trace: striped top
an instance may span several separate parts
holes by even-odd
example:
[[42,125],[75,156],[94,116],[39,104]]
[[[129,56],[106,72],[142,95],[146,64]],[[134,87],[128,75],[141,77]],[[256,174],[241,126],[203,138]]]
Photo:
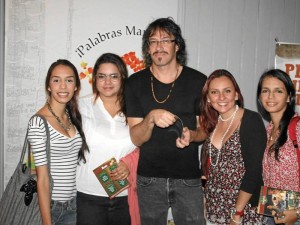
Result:
[[[76,171],[78,159],[78,153],[82,145],[82,139],[80,135],[77,130],[74,137],[68,137],[60,133],[52,127],[48,121],[48,125],[50,134],[50,158],[51,162],[50,171],[53,181],[52,200],[63,202],[67,201],[73,198],[76,194]],[[45,127],[43,120],[40,117],[36,116],[31,118],[29,122],[28,139],[33,153],[34,161],[36,167],[48,164],[47,163],[46,146],[46,141],[47,137]]]

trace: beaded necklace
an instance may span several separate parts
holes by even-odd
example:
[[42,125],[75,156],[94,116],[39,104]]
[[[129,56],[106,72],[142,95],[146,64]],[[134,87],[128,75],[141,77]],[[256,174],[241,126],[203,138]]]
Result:
[[170,96],[176,81],[179,74],[178,73],[179,69],[179,65],[178,67],[177,65],[176,76],[173,82],[170,90],[168,95],[167,96],[164,100],[160,101],[156,98],[154,90],[153,77],[154,76],[152,70],[152,68],[150,68],[151,76],[151,87],[152,95],[154,99],[156,102],[161,104],[165,102],[169,99]]
[[[217,158],[215,164],[213,164],[211,158],[212,158],[211,155],[212,149],[211,151],[212,147],[212,140],[216,130],[217,130],[217,128],[218,122],[211,136],[209,146],[209,153],[210,165],[215,166],[218,164],[219,159],[221,152],[221,150],[223,143],[225,137],[229,131],[232,125],[239,107],[236,104],[236,108],[232,115],[231,117],[230,115],[231,120],[229,125],[227,129],[223,135],[221,139],[221,148],[216,150],[218,150]],[[219,116],[218,121],[219,122],[221,120]]]
[[[233,113],[232,115],[225,119],[220,115],[219,114],[218,119],[224,122],[226,122],[230,120],[231,118],[232,120],[232,117],[236,114]],[[237,104],[236,107],[236,111],[238,107],[238,106]]]
[[51,107],[49,102],[47,100],[47,103],[46,103],[48,107],[48,108],[51,113],[56,119],[57,121],[60,125],[65,131],[69,131],[71,127],[72,123],[70,116],[67,109],[65,111],[68,118],[68,122],[69,122],[68,126],[65,126],[62,122],[60,118],[56,115]]

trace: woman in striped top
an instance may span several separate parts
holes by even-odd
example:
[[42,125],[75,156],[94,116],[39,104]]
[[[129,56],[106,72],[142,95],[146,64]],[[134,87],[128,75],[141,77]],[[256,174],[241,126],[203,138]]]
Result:
[[[78,110],[77,103],[77,98],[80,87],[80,82],[77,70],[73,64],[67,60],[61,59],[53,63],[50,67],[47,74],[45,85],[48,99],[46,104],[36,113],[45,117],[48,124],[50,135],[50,167],[47,159],[46,150],[46,135],[45,124],[38,115],[29,120],[29,130],[28,137],[33,153],[37,175],[37,184],[39,204],[43,225],[53,224],[58,225],[76,224],[76,168],[79,159],[85,161],[84,152],[89,150],[88,149],[82,129],[81,115]],[[50,169],[50,173],[53,180],[53,188],[51,198],[50,197],[50,181],[48,173],[48,169]]]

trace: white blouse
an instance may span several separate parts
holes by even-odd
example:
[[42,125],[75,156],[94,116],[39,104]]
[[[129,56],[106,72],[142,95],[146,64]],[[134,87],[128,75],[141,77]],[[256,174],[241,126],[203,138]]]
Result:
[[[112,117],[105,108],[101,98],[98,98],[94,104],[94,95],[89,95],[79,99],[79,109],[81,113],[84,133],[85,133],[86,140],[89,147],[90,152],[86,154],[86,163],[80,162],[77,168],[77,191],[92,195],[108,197],[107,194],[96,177],[93,171],[96,168],[101,164],[114,157],[115,157],[117,161],[124,156],[133,151],[135,147],[131,141],[129,131],[129,127],[126,123],[125,118],[123,114]],[[127,196],[127,189],[121,193],[117,196]]]

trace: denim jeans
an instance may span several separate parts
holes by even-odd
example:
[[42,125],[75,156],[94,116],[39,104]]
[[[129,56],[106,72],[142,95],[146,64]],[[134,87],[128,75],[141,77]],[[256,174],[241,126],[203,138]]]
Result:
[[76,225],[76,197],[74,197],[74,198],[66,202],[62,202],[56,201],[51,200],[51,215],[52,225]]
[[[275,224],[273,217],[271,217],[265,216],[264,219],[265,220],[267,225],[281,225],[279,224]],[[300,221],[298,219],[298,221],[293,224],[295,225],[300,225]]]
[[204,225],[203,195],[201,183],[201,179],[177,179],[165,178],[145,177],[137,175],[137,189],[142,225],[166,225],[169,206],[171,208],[175,225]]
[[131,221],[129,211],[128,200],[127,196],[117,197],[110,199],[108,197],[104,197],[86,194],[81,192],[77,192],[77,225],[130,225]]

